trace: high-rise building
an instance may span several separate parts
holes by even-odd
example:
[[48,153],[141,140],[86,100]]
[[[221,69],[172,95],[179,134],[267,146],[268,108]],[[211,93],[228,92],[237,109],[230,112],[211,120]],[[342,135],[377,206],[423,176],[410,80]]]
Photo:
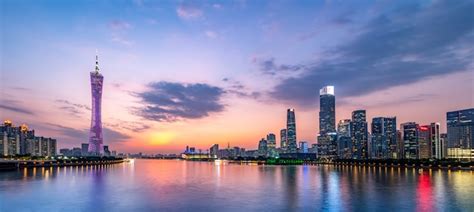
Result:
[[442,146],[440,142],[440,124],[438,123],[431,123],[430,126],[430,143],[432,148],[431,151],[432,155],[430,156],[433,158],[442,159]]
[[417,123],[413,122],[408,122],[406,123],[402,123],[400,129],[401,133],[401,137],[403,141],[403,158],[406,159],[418,159],[419,155],[418,134],[419,130],[419,126]]
[[474,158],[474,108],[448,112],[447,113],[447,158],[466,159],[472,161]]
[[288,144],[287,152],[290,153],[297,153],[296,129],[295,110],[293,109],[288,109],[287,112],[287,146]]
[[447,148],[455,148],[470,149],[474,148],[474,108],[462,110],[457,111],[447,112],[447,131],[448,141]]
[[418,127],[418,139],[419,155],[418,159],[427,159],[431,158],[432,153],[431,152],[432,146],[431,148],[430,133],[430,125],[423,125]]
[[335,127],[335,97],[334,86],[326,86],[321,88],[319,92],[320,96],[320,101],[319,124],[319,134],[317,138],[318,144],[318,157],[331,159],[337,157],[338,150],[337,145],[337,135]]
[[259,142],[258,148],[258,152],[259,156],[267,156],[267,139],[266,141],[263,137]]
[[397,157],[397,136],[396,121],[396,117],[376,117],[372,119],[371,130],[371,138],[372,158],[382,159],[391,158],[395,159],[399,157]]
[[340,120],[337,127],[337,139],[338,157],[344,159],[351,159],[352,157],[352,150],[351,129],[351,120],[349,119],[343,119],[345,120]]
[[26,124],[23,124],[18,127],[14,127],[11,121],[7,120],[0,128],[0,155],[9,156],[20,155],[43,156],[56,156],[56,140],[51,138],[37,137],[36,138],[34,130],[29,130]]
[[440,147],[441,157],[439,158],[443,159],[447,157],[447,133],[441,133],[440,136]]
[[271,157],[275,157],[277,156],[276,147],[276,138],[275,134],[271,133],[269,133],[266,138],[267,138],[267,156]]
[[320,100],[319,123],[319,134],[321,135],[325,135],[328,133],[332,133],[336,132],[335,127],[335,99],[334,86],[326,86],[320,89]]
[[285,129],[281,129],[280,132],[280,147],[283,152],[285,152],[287,148],[287,130]]
[[103,141],[102,127],[101,116],[101,106],[103,83],[104,78],[100,72],[99,74],[98,56],[96,56],[96,60],[95,71],[91,72],[90,71],[91,86],[92,102],[91,125],[89,139],[89,152],[94,155],[100,155],[102,149]]
[[209,151],[210,153],[210,157],[213,158],[218,158],[219,149],[219,145],[218,144],[214,144],[213,147],[212,145]]
[[366,111],[364,110],[357,110],[352,112],[352,127],[351,131],[352,135],[351,134],[353,153],[353,158],[356,159],[368,159],[368,129],[366,119]]

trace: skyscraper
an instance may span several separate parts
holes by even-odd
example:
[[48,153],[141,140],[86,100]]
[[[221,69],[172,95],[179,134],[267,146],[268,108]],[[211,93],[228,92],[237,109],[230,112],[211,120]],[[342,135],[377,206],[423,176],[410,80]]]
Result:
[[275,134],[271,133],[269,133],[266,138],[267,138],[267,156],[272,157],[276,157],[276,138]]
[[462,110],[449,112],[447,114],[447,157],[450,158],[463,159],[467,159],[471,161],[474,159],[474,108]]
[[335,127],[335,99],[334,86],[326,86],[320,89],[320,101],[319,124],[319,133],[320,135],[324,135],[328,133],[331,133],[336,132]]
[[335,126],[335,99],[334,86],[326,86],[321,88],[319,92],[320,96],[320,101],[319,124],[319,135],[317,139],[318,141],[318,156],[325,158],[337,158],[337,136]]
[[258,155],[261,156],[266,156],[267,154],[267,139],[266,141],[263,137],[259,142],[258,149]]
[[338,154],[339,158],[347,159],[351,159],[352,157],[352,151],[351,130],[351,120],[349,119],[345,119],[339,121],[337,129],[337,142]]
[[372,119],[371,130],[372,157],[382,159],[391,158],[395,159],[399,157],[397,157],[397,138],[396,121],[396,117],[376,117]]
[[295,111],[294,109],[293,109],[288,109],[287,112],[287,141],[288,149],[287,147],[288,153],[297,153],[296,133]]
[[367,159],[368,157],[368,129],[366,119],[366,111],[364,110],[357,110],[352,112],[352,127],[351,131],[352,135],[351,134],[353,153],[353,158],[356,159]]
[[430,140],[432,148],[432,157],[434,158],[441,159],[442,157],[442,145],[440,141],[440,124],[438,123],[431,123],[430,126]]
[[280,132],[280,147],[283,152],[285,152],[287,147],[287,130],[285,129],[281,129]]
[[424,126],[419,126],[418,131],[418,137],[419,157],[417,158],[422,159],[427,159],[431,158],[432,153],[431,152],[432,146],[431,148],[430,133],[430,125],[422,125]]
[[474,149],[474,108],[470,109],[461,110],[457,111],[447,112],[447,132],[448,140],[447,147],[450,148]]
[[102,149],[103,141],[102,127],[101,116],[101,105],[103,82],[103,76],[99,73],[98,56],[96,56],[96,60],[95,71],[91,72],[90,71],[91,86],[92,102],[91,125],[89,139],[89,153],[96,155],[100,155]]
[[419,125],[417,123],[413,122],[409,122],[405,123],[402,123],[400,129],[402,136],[401,134],[401,138],[403,141],[403,158],[406,159],[418,159],[419,155],[418,136],[419,129]]

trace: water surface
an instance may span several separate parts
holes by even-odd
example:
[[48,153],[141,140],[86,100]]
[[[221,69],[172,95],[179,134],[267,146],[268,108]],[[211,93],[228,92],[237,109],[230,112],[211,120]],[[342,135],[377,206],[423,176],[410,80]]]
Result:
[[103,166],[22,169],[18,171],[0,173],[0,211],[368,211],[474,211],[474,174],[470,171],[426,171],[421,174],[413,169],[320,166],[267,166],[224,164],[170,160],[135,160],[134,163],[128,163]]

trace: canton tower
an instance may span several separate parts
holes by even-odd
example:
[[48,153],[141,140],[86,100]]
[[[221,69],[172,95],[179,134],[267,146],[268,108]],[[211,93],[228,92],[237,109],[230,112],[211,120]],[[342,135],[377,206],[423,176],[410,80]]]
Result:
[[103,76],[99,72],[98,57],[96,54],[96,60],[95,71],[90,72],[91,86],[92,102],[91,125],[89,139],[89,150],[90,154],[95,155],[100,155],[102,149],[103,141],[102,127],[101,116],[101,105],[103,82]]

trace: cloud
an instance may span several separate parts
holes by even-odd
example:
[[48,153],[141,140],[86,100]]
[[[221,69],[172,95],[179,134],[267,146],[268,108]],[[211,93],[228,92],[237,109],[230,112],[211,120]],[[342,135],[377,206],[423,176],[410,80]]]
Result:
[[91,109],[89,106],[82,104],[73,103],[67,100],[62,99],[58,99],[54,102],[61,104],[57,107],[60,109],[65,111],[70,115],[77,117],[81,117],[85,112],[86,111],[90,111]]
[[[49,129],[58,133],[63,136],[68,137],[65,139],[81,140],[86,143],[89,136],[89,129],[77,129],[57,124],[47,123],[45,125],[49,126]],[[103,132],[104,144],[106,144],[116,142],[122,142],[130,138],[131,137],[127,135],[115,130],[106,127],[103,128]]]
[[225,92],[228,94],[233,94],[238,97],[245,98],[259,99],[262,95],[262,93],[257,91],[248,91],[248,89],[239,81],[228,78],[223,78],[222,81],[228,84],[225,90]]
[[267,58],[262,58],[254,57],[252,60],[253,63],[257,65],[259,69],[262,73],[270,75],[274,75],[278,74],[282,72],[292,72],[302,70],[304,67],[301,65],[293,65],[279,64],[281,65],[276,64],[275,60],[273,57]]
[[197,19],[203,16],[203,12],[200,8],[195,5],[187,4],[181,4],[177,7],[176,11],[177,15],[181,18],[187,20]]
[[4,99],[0,104],[0,109],[6,110],[18,113],[29,115],[34,115],[34,114],[31,110],[27,109],[22,106],[20,106],[20,102],[15,100],[10,100]]
[[118,119],[113,123],[104,123],[104,126],[106,126],[112,129],[122,129],[129,130],[133,132],[141,132],[151,128],[151,126],[140,122],[133,122],[118,120]]
[[185,84],[161,81],[148,84],[148,90],[140,93],[135,94],[142,100],[143,107],[136,109],[135,114],[136,114],[146,119],[161,122],[171,122],[186,119],[196,119],[206,117],[211,113],[223,111],[224,105],[220,102],[221,98],[225,91],[221,88],[202,83],[192,84]]
[[[336,85],[336,94],[341,97],[362,95],[379,90],[415,82],[433,76],[468,70],[472,71],[474,32],[472,21],[473,2],[452,1],[436,1],[424,7],[416,5],[410,5],[397,8],[390,12],[376,17],[368,22],[360,34],[354,37],[351,41],[328,52],[328,59],[309,65],[302,74],[285,79],[278,84],[270,94],[275,99],[298,104],[302,106],[314,106],[318,95],[318,89],[327,84]],[[272,59],[264,63],[263,70],[273,70],[275,66]]]
[[342,106],[347,105],[358,108],[379,108],[388,106],[392,106],[403,105],[408,103],[423,102],[434,98],[438,96],[438,95],[426,93],[421,93],[423,94],[418,94],[406,97],[401,98],[377,100],[368,102],[368,101],[359,101],[352,99],[353,98],[340,100],[339,99],[338,104]]

